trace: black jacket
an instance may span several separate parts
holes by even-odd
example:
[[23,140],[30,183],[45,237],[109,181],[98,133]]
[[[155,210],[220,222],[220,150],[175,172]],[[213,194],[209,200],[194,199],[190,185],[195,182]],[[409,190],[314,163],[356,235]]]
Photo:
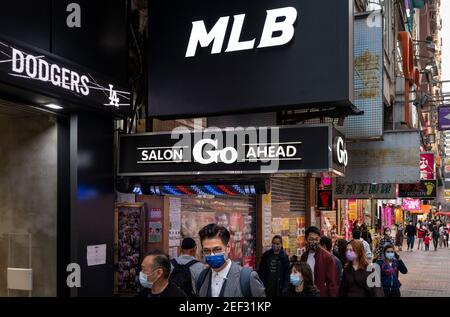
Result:
[[413,225],[407,225],[405,231],[405,232],[408,237],[415,236],[417,232],[416,227]]
[[[290,273],[290,264],[289,259],[285,252],[281,250],[278,257],[277,274],[278,277],[277,282],[277,296],[282,296],[284,292],[285,292],[289,285]],[[259,267],[258,274],[261,280],[265,286],[267,285],[270,272],[270,258],[273,254],[273,250],[268,250],[262,255],[261,262]]]

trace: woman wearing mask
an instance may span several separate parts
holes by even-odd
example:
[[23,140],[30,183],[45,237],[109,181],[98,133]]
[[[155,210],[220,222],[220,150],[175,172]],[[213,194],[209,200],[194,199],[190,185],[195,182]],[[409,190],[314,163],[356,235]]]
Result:
[[386,245],[395,245],[395,242],[391,235],[391,230],[388,226],[384,229],[383,236],[379,242],[376,253],[375,258],[375,259],[379,260],[383,260],[384,257],[383,250]]
[[287,290],[284,295],[286,297],[320,297],[320,293],[314,284],[313,279],[312,272],[310,267],[307,263],[299,262],[295,262],[292,267],[290,275],[290,286]]
[[405,265],[398,254],[396,253],[393,244],[385,246],[383,251],[384,255],[384,260],[378,260],[377,263],[381,270],[381,281],[385,296],[386,297],[401,297],[400,289],[401,285],[398,276],[399,276],[399,272],[403,274],[407,274],[407,269]]
[[347,245],[346,257],[347,261],[346,265],[344,269],[340,291],[340,295],[343,297],[383,297],[381,288],[370,285],[367,283],[373,280],[370,276],[373,272],[373,270],[368,270],[369,262],[367,259],[362,242],[357,240],[352,240]]
[[272,238],[272,248],[264,253],[261,259],[261,263],[259,267],[258,274],[266,289],[266,293],[268,297],[280,297],[285,291],[289,284],[289,259],[282,247],[282,236],[277,235]]

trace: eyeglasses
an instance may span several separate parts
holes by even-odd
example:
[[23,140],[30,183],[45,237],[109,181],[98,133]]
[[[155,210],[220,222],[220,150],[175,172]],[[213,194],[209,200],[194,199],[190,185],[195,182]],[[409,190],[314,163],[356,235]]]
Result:
[[211,253],[215,254],[219,254],[223,252],[223,248],[221,247],[216,247],[212,249],[213,250],[206,248],[202,249],[202,253],[207,256],[213,254]]

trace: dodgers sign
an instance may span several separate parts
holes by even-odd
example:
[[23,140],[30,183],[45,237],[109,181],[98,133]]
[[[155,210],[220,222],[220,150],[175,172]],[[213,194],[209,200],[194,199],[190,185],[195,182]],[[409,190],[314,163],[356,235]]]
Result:
[[15,44],[10,44],[0,38],[0,82],[39,94],[46,95],[52,98],[62,99],[77,104],[84,104],[88,106],[117,112],[117,111],[125,113],[129,109],[131,102],[131,94],[129,90],[103,77],[86,70],[81,67],[71,64],[65,61],[61,61],[56,57],[49,54],[27,48],[20,47]]
[[353,103],[353,0],[319,0],[309,1],[287,0],[180,0],[170,1],[157,0],[149,2],[149,41],[148,45],[149,89],[149,115],[164,118],[208,116],[216,114],[273,111],[306,107],[310,104],[343,107],[351,107]]

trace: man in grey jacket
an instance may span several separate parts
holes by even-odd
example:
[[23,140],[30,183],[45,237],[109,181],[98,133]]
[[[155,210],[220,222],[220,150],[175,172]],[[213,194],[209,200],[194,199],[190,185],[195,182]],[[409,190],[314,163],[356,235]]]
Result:
[[200,230],[199,234],[202,247],[202,251],[206,262],[210,267],[202,272],[199,277],[197,283],[197,293],[199,297],[265,297],[265,289],[263,284],[259,278],[257,273],[246,268],[242,268],[239,264],[232,262],[228,257],[230,250],[229,239],[230,241],[230,233],[226,228],[215,224],[209,224]]

